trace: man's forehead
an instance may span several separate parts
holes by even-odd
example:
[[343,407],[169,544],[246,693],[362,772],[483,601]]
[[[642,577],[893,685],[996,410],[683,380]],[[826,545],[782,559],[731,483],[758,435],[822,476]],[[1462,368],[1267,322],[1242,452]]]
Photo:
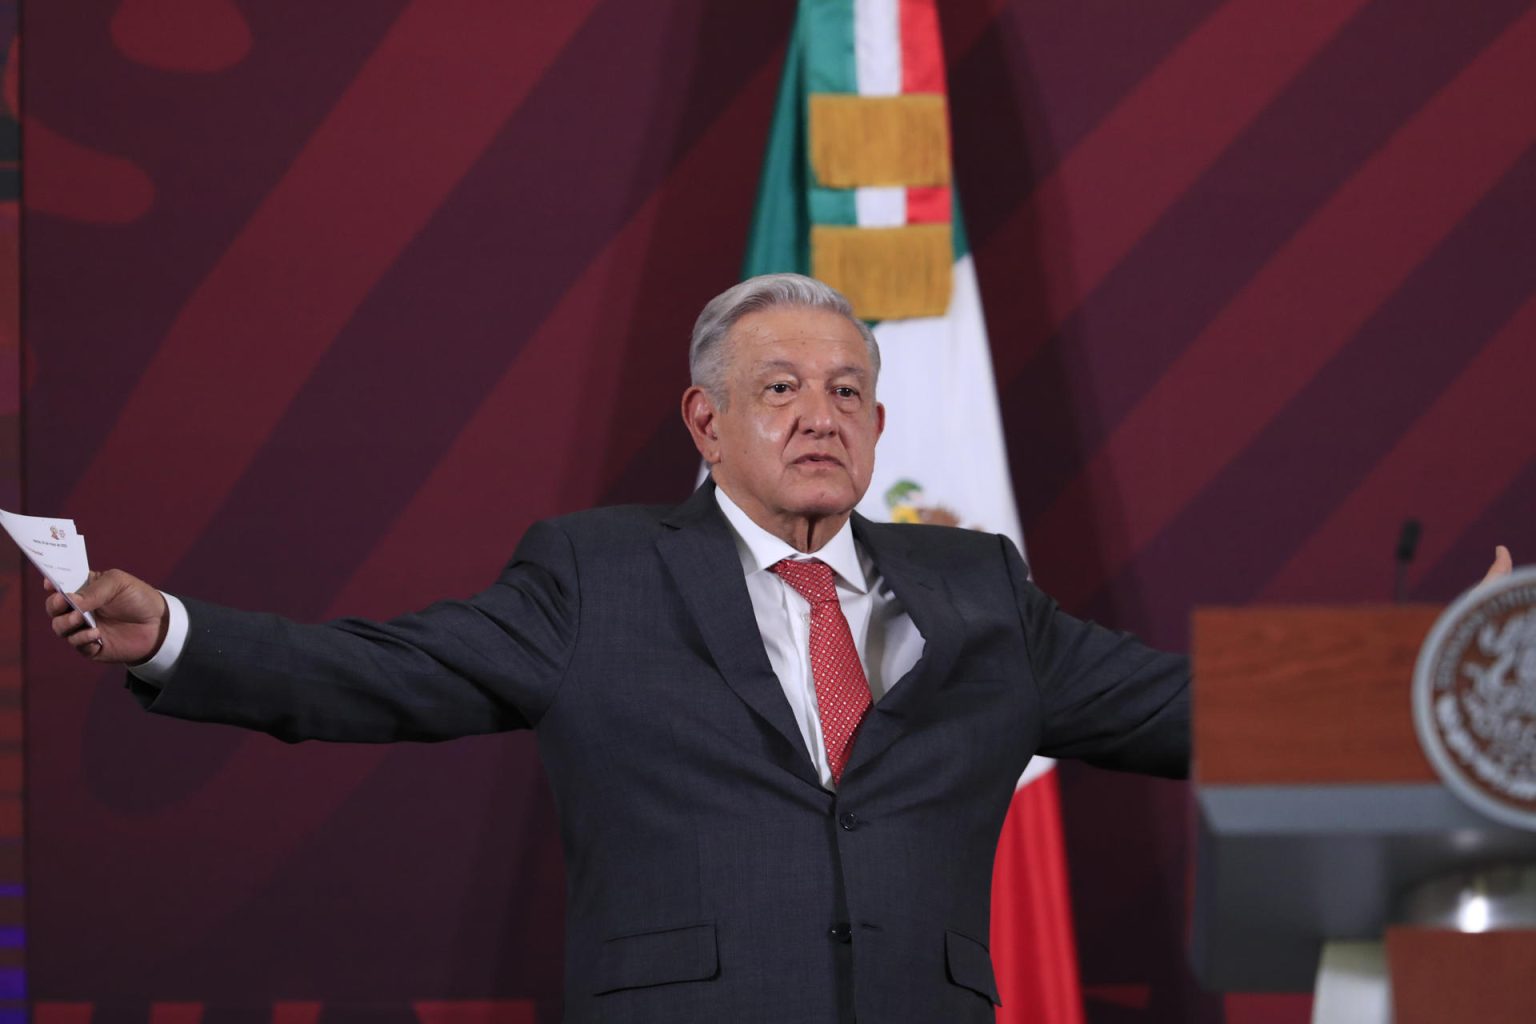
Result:
[[762,344],[778,340],[804,340],[834,342],[852,341],[862,345],[864,340],[858,329],[848,318],[837,312],[823,309],[799,307],[776,307],[749,313],[736,322],[730,334],[734,338]]
[[759,311],[743,317],[730,332],[729,339],[736,349],[740,361],[753,367],[833,360],[864,372],[868,369],[868,347],[858,328],[844,316],[832,311],[791,307]]

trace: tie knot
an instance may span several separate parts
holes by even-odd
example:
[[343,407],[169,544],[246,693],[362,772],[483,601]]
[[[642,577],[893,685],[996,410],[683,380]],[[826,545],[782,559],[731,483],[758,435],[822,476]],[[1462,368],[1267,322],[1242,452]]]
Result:
[[800,594],[805,600],[813,605],[837,601],[833,569],[821,560],[808,560],[782,559],[769,568]]

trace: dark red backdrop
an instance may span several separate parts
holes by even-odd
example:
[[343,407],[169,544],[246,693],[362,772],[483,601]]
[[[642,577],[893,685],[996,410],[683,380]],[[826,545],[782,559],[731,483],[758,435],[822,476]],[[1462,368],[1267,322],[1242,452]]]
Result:
[[[53,0],[24,8],[26,489],[29,510],[75,516],[99,565],[121,565],[171,590],[302,617],[391,613],[484,584],[534,518],[601,502],[674,500],[688,491],[697,463],[676,419],[686,332],[700,304],[736,277],[792,7],[789,3],[205,0]],[[944,4],[958,173],[990,323],[1018,496],[1038,578],[1071,607],[1178,648],[1196,603],[1384,598],[1397,524],[1411,513],[1426,525],[1412,596],[1444,600],[1482,571],[1495,539],[1536,554],[1536,111],[1536,14],[1528,0],[1171,0],[1158,4],[960,0]],[[561,872],[552,810],[528,736],[380,750],[300,745],[140,715],[113,674],[86,668],[50,639],[35,602],[28,608],[29,990],[60,1021],[93,1002],[97,1020],[197,1012],[265,1019],[274,1000],[322,1000],[327,1015],[406,1015],[413,1000],[498,998],[505,1020],[552,1012],[560,978]],[[1069,768],[1062,776],[1082,963],[1093,1022],[1220,1020],[1222,1001],[1199,996],[1181,966],[1185,789]],[[1304,1020],[1304,1000],[1232,1000],[1229,1020]]]

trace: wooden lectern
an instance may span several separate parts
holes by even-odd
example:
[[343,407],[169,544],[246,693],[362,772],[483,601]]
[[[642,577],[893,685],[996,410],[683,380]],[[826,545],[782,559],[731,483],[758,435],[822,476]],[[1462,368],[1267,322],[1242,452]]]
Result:
[[1433,606],[1213,608],[1196,611],[1193,622],[1195,783],[1198,814],[1197,862],[1191,925],[1191,955],[1197,975],[1208,988],[1236,991],[1305,991],[1313,988],[1325,942],[1385,939],[1396,1024],[1433,1021],[1536,1022],[1536,930],[1471,933],[1399,923],[1400,900],[1417,886],[1463,871],[1508,864],[1536,864],[1536,833],[1502,825],[1464,804],[1441,784],[1419,745],[1413,722],[1410,685],[1419,648],[1441,610]]

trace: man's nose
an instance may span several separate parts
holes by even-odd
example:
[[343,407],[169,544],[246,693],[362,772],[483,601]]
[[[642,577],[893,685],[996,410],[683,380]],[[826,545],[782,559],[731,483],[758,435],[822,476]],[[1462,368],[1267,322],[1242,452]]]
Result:
[[802,431],[818,435],[830,434],[835,428],[835,409],[832,396],[820,391],[810,391],[802,395],[799,412],[799,426]]

